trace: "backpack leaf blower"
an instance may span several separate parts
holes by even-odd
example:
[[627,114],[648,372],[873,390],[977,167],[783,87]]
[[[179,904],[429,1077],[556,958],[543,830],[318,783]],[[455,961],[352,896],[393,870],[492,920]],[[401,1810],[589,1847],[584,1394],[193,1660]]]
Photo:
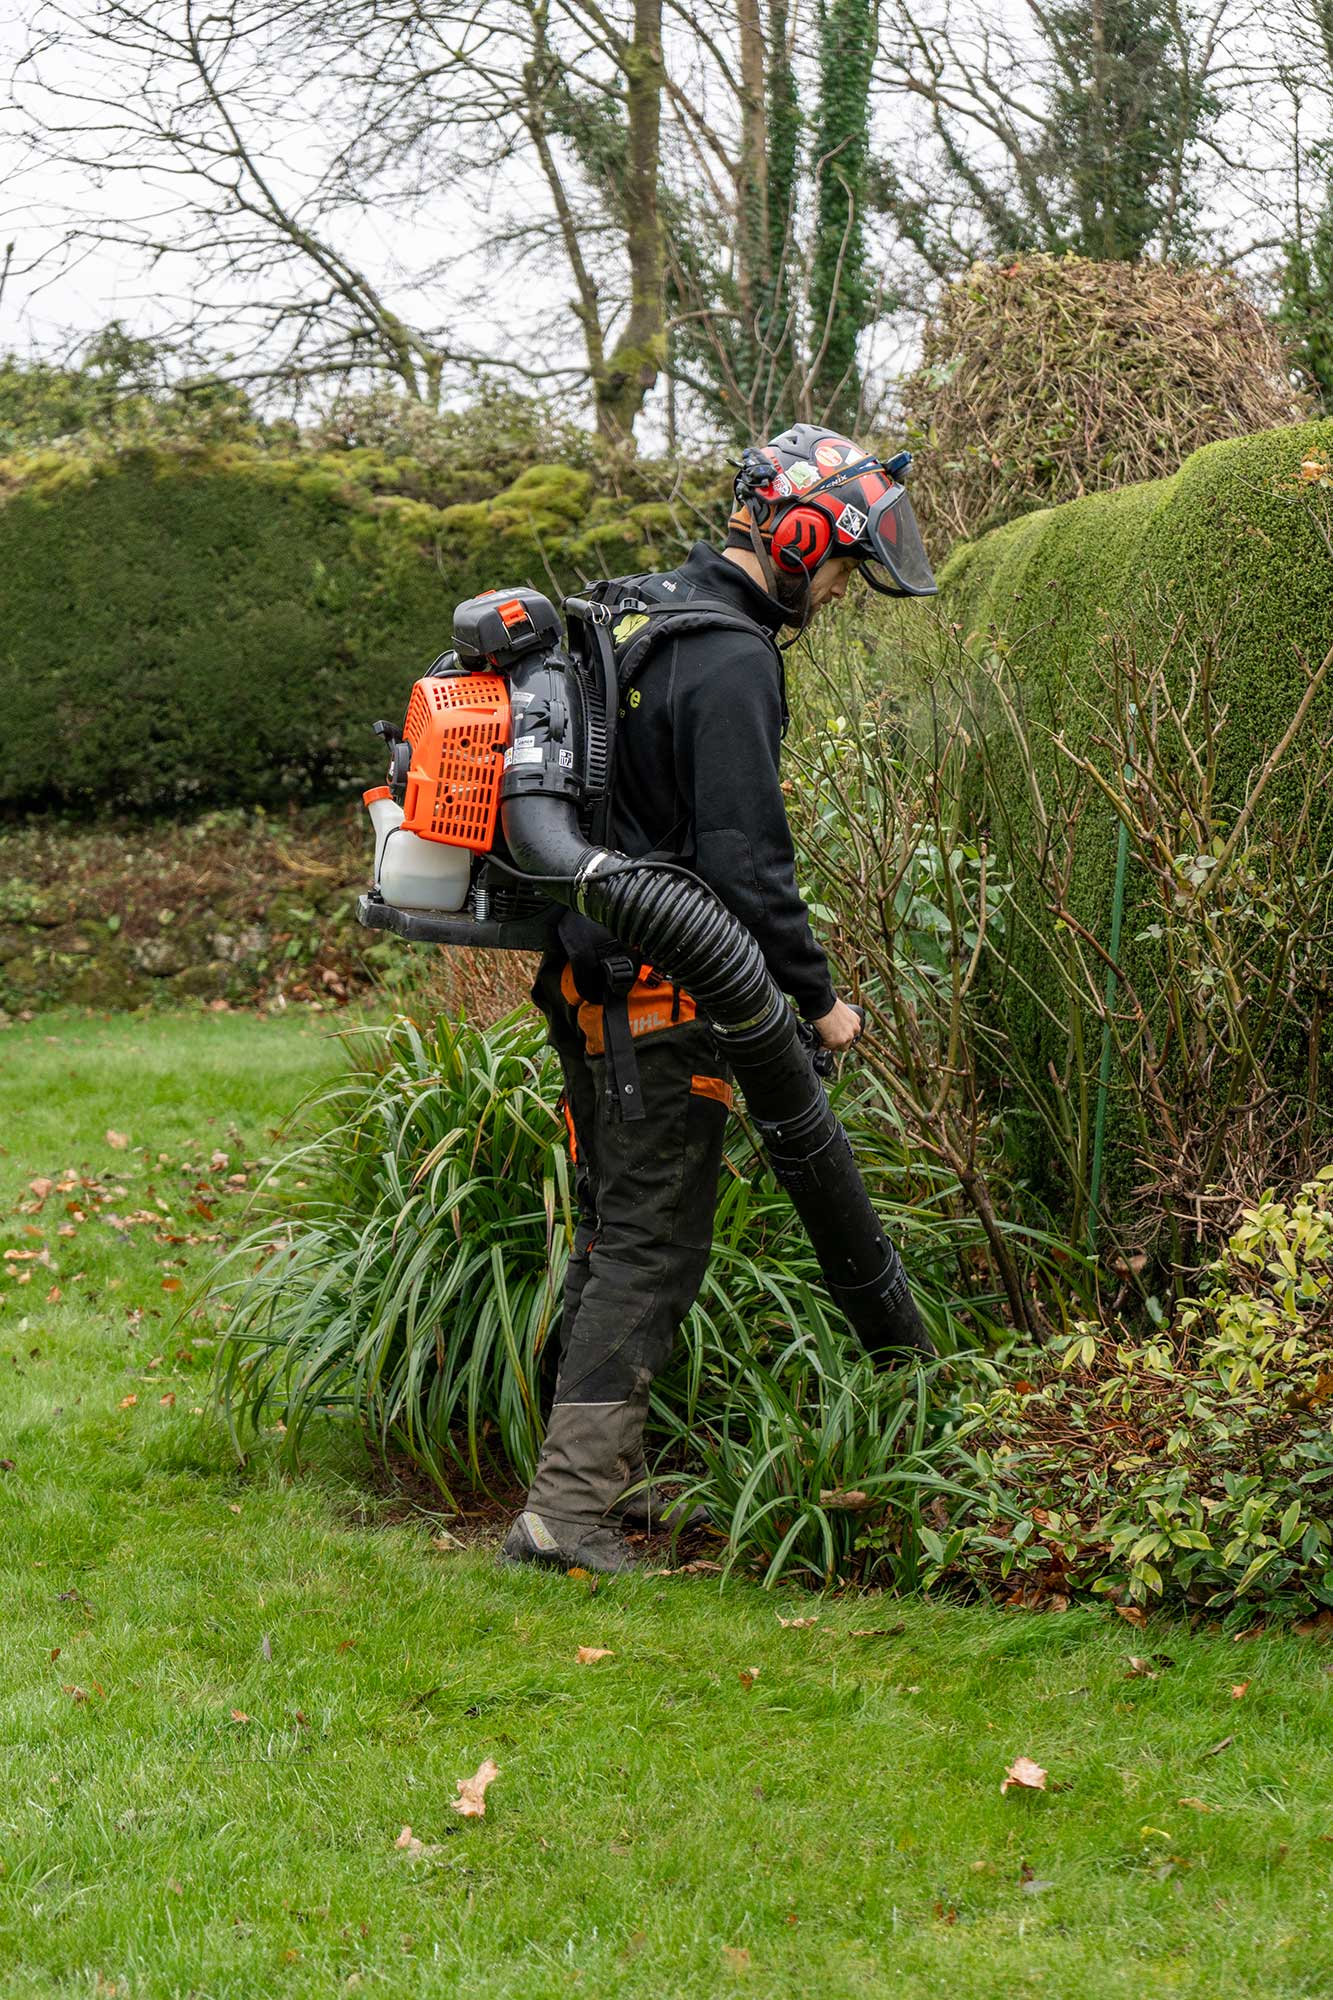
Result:
[[[565,600],[569,644],[552,602],[528,587],[470,598],[454,612],[453,646],[413,688],[403,729],[375,724],[391,752],[387,783],[364,794],[375,830],[374,888],[357,905],[361,923],[423,943],[530,949],[545,948],[563,911],[574,910],[604,926],[630,953],[691,993],[725,1051],[776,1176],[801,1216],[832,1295],[868,1351],[883,1357],[934,1353],[896,1250],[884,1233],[789,1005],[776,986],[753,937],[710,888],[679,864],[628,858],[603,842],[614,765],[616,715],[624,690],[612,641],[613,613],[590,595]],[[631,597],[632,616],[665,638],[688,618],[692,629],[739,619],[730,607],[666,607]],[[636,624],[636,672],[647,656],[646,632]]]

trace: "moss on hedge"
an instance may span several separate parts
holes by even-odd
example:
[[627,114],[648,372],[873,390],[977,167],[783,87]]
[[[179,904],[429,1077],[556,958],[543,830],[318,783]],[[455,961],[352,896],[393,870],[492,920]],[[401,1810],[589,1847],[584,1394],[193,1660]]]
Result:
[[[1031,718],[1059,728],[1073,748],[1093,754],[1094,721],[1084,703],[1096,697],[1112,634],[1133,631],[1147,651],[1160,646],[1179,617],[1193,635],[1215,630],[1221,635],[1220,697],[1230,708],[1218,768],[1219,794],[1240,801],[1248,778],[1280,737],[1305,690],[1306,676],[1333,643],[1333,562],[1312,497],[1299,483],[1302,461],[1333,458],[1333,422],[1323,421],[1204,446],[1170,477],[1031,514],[958,549],[940,573],[944,608],[974,648],[999,637],[1021,682]],[[1109,941],[1117,823],[1109,806],[1090,810],[1080,827],[1071,901],[1076,915],[1100,941]],[[1015,990],[1005,1008],[1010,1032],[1036,1070],[1065,1053],[1038,1007]],[[1127,920],[1123,957],[1131,978],[1146,974],[1151,950]],[[1310,723],[1333,728],[1333,686],[1326,685]],[[1040,981],[1042,957],[1037,945],[1020,950],[1023,972]],[[1280,773],[1268,797],[1280,809],[1284,791]],[[1133,910],[1137,884],[1131,878],[1126,907]],[[1013,799],[1022,798],[1015,757]],[[1046,745],[1045,768],[1056,754]]]
[[589,471],[559,465],[530,467],[491,499],[440,508],[412,495],[412,465],[374,450],[283,456],[232,446],[140,449],[93,457],[53,449],[0,463],[0,808],[79,804],[154,808],[334,795],[365,783],[377,762],[369,721],[402,712],[411,681],[447,643],[452,605],[478,590],[524,580],[549,591],[587,577],[676,560],[681,542],[668,507],[597,493]]

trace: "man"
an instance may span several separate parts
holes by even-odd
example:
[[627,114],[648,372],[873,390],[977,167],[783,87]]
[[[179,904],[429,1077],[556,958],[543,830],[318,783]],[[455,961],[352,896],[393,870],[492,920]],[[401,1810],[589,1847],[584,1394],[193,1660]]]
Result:
[[[623,1528],[648,1525],[657,1510],[645,1483],[643,1436],[650,1388],[696,1295],[708,1264],[731,1083],[718,1043],[689,996],[630,959],[600,927],[570,914],[532,989],[562,1064],[581,1211],[566,1280],[554,1405],[534,1483],[501,1551],[505,1559],[613,1572],[632,1566]],[[924,594],[935,586],[893,470],[837,433],[798,424],[762,450],[745,452],[724,551],[697,544],[679,569],[639,585],[657,607],[708,607],[747,620],[751,629],[697,630],[661,642],[623,697],[608,842],[633,857],[673,858],[708,883],[757,940],[773,978],[830,1051],[850,1049],[860,1031],[860,1017],[837,995],[799,893],[778,768],[787,710],[777,634],[785,624],[802,629],[826,606],[841,599],[858,570],[887,566],[890,594]]]

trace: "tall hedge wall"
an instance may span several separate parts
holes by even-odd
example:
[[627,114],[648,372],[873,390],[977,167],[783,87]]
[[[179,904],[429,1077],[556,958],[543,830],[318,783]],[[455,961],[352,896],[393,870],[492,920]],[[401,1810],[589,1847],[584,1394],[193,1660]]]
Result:
[[[1099,691],[1098,666],[1112,631],[1132,629],[1150,646],[1160,641],[1182,611],[1194,632],[1216,626],[1224,636],[1219,692],[1231,710],[1218,772],[1220,795],[1236,797],[1288,724],[1305,688],[1304,661],[1313,668],[1333,643],[1333,560],[1299,473],[1303,461],[1333,461],[1333,422],[1323,421],[1203,447],[1170,477],[1031,514],[958,549],[941,572],[943,607],[974,644],[994,629],[1004,636],[1033,719],[1058,726],[1073,745],[1086,750],[1093,728],[1079,698]],[[1072,900],[1076,914],[1101,941],[1109,941],[1117,822],[1108,807],[1090,812],[1081,825]],[[1037,1068],[1061,1053],[1039,1008],[1014,992],[1007,1024]],[[1127,920],[1123,953],[1132,976],[1152,946],[1135,941]],[[1333,687],[1326,687],[1311,720],[1333,725]],[[1024,970],[1040,978],[1040,959],[1034,946]],[[1281,801],[1280,779],[1269,797]]]
[[395,467],[370,452],[278,457],[236,448],[130,452],[86,462],[56,453],[0,462],[0,809],[60,804],[153,808],[329,795],[364,784],[378,757],[368,721],[401,714],[411,681],[447,643],[452,604],[480,589],[529,579],[541,588],[675,558],[674,521],[666,506],[621,504],[595,491],[589,471],[535,466],[490,500],[440,509],[392,490]]

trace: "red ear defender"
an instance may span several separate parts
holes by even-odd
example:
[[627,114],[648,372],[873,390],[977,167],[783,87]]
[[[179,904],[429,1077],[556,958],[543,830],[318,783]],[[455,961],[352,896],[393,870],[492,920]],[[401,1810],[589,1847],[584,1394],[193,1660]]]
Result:
[[790,573],[810,575],[828,552],[832,539],[832,524],[824,510],[810,506],[798,506],[785,511],[775,523],[771,535],[771,554],[776,566]]

